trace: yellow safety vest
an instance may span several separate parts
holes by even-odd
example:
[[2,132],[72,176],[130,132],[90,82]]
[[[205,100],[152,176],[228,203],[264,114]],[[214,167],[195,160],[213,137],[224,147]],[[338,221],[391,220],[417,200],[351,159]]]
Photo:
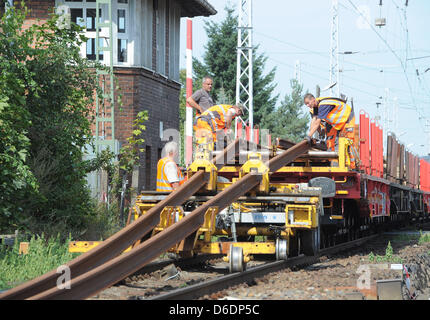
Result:
[[341,130],[350,119],[351,115],[353,117],[352,108],[342,100],[337,98],[325,97],[320,97],[322,98],[317,98],[318,104],[330,105],[335,106],[328,114],[324,120],[328,123],[332,125],[336,130]]
[[[226,116],[229,109],[232,108],[232,105],[219,104],[221,105],[217,105],[210,107],[207,111],[203,112],[199,119],[207,122],[211,126],[212,132],[216,132],[218,130],[224,129],[226,125]],[[235,116],[233,116],[234,120]]]
[[169,162],[173,162],[177,168],[178,173],[179,183],[181,186],[184,182],[184,178],[179,168],[173,160],[172,160],[168,157],[164,157],[158,161],[157,168],[157,170],[156,191],[163,192],[169,192],[173,191],[173,188],[171,184],[168,180],[166,175],[164,171],[165,165]]

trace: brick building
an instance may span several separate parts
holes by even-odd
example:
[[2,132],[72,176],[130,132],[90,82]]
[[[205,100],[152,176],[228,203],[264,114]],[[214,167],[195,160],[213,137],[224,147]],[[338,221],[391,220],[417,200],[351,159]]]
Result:
[[[120,147],[131,136],[133,120],[139,111],[148,110],[150,120],[145,123],[147,128],[143,136],[145,141],[143,158],[138,172],[134,173],[133,185],[139,189],[155,189],[156,166],[167,137],[161,138],[160,132],[167,129],[179,130],[179,101],[180,85],[179,80],[180,24],[181,17],[209,16],[216,14],[215,9],[205,0],[112,0],[113,48],[113,61],[115,77],[123,96],[122,110],[115,109],[115,137]],[[91,60],[95,60],[95,38],[96,0],[25,0],[26,4],[30,11],[26,24],[31,25],[39,19],[43,22],[60,6],[68,6],[71,21],[86,27],[85,35],[90,39],[81,47],[81,54]],[[106,64],[110,63],[108,55],[100,51],[99,60]],[[108,11],[101,7],[100,17],[102,21],[107,18]],[[103,38],[103,28],[100,33]]]

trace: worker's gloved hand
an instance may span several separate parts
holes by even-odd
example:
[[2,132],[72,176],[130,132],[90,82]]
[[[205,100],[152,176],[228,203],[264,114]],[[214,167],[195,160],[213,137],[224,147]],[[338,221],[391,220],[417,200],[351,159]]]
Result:
[[312,145],[312,138],[310,136],[306,135],[305,139],[308,143],[311,147]]

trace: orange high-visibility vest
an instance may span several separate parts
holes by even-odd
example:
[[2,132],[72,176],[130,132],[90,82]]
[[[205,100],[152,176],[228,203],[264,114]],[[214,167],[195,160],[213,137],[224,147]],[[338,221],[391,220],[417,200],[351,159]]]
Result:
[[324,120],[328,123],[332,125],[336,130],[340,130],[344,128],[345,124],[350,120],[350,116],[353,116],[352,108],[342,100],[335,98],[330,98],[325,97],[321,98],[317,98],[318,104],[330,105],[335,106],[328,114]]
[[[322,120],[320,124],[321,129],[325,129],[326,131],[326,143],[328,150],[335,151],[335,139],[338,133],[338,129],[337,131],[332,125],[328,123],[324,120]],[[314,115],[313,108],[311,108],[310,111],[311,117]]]
[[[229,109],[232,108],[232,105],[219,104],[211,107],[209,109],[202,113],[202,114],[199,118],[199,120],[203,120],[209,124],[213,132],[224,129],[226,126],[226,116]],[[233,116],[234,120],[235,116]]]
[[179,181],[179,184],[182,185],[185,181],[181,171],[174,161],[168,157],[164,157],[158,161],[157,168],[157,170],[156,191],[165,192],[169,192],[173,191],[173,189],[172,185],[168,180],[166,175],[164,171],[165,165],[169,162],[173,162],[175,165],[177,169]]

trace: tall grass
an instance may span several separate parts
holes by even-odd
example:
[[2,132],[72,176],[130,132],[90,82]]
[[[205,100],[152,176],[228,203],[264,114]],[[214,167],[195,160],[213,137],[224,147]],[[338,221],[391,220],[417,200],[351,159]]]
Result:
[[430,233],[427,233],[423,234],[421,230],[420,232],[420,236],[418,242],[421,245],[425,243],[430,242]]
[[30,241],[28,254],[19,254],[19,239],[16,240],[13,247],[8,247],[4,244],[0,244],[0,291],[14,287],[20,283],[32,279],[50,271],[61,265],[66,263],[80,254],[72,253],[68,252],[68,245],[70,238],[66,241],[62,241],[60,235],[46,239],[43,234],[39,237],[33,236]]

